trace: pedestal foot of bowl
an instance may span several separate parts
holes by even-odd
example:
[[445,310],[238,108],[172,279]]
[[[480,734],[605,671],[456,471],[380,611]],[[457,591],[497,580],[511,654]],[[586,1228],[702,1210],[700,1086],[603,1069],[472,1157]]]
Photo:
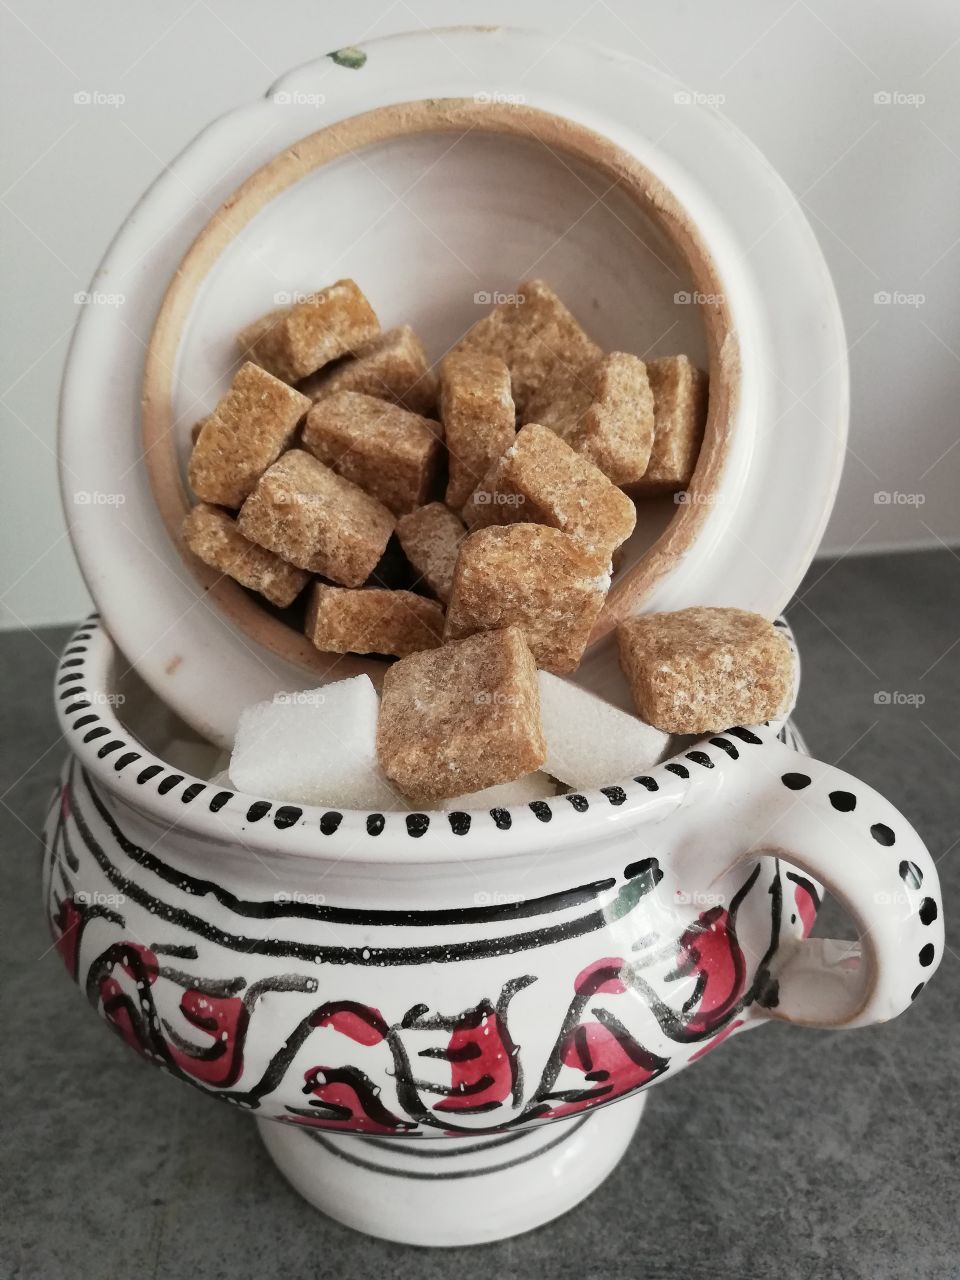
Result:
[[397,1139],[342,1134],[263,1120],[256,1121],[269,1154],[288,1181],[310,1204],[351,1228],[392,1241],[423,1246],[457,1246],[490,1242],[529,1231],[563,1214],[591,1194],[616,1166],[633,1137],[647,1098],[642,1093],[603,1109],[530,1129],[481,1138]]

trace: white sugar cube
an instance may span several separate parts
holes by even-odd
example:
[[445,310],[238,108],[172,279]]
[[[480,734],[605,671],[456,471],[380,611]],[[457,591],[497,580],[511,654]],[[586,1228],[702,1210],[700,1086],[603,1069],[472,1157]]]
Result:
[[555,796],[557,788],[552,779],[544,772],[536,771],[507,783],[495,785],[473,793],[443,800],[442,807],[446,811],[500,808]]
[[380,700],[368,676],[361,675],[312,690],[277,694],[272,702],[263,702],[245,709],[240,717],[229,772],[234,787],[240,791],[280,801],[376,810],[406,808],[405,800],[396,793],[380,769],[376,752],[376,731]]
[[588,789],[614,783],[651,767],[670,754],[670,737],[569,681],[545,672],[539,672],[542,723],[547,749],[544,770],[570,787]]

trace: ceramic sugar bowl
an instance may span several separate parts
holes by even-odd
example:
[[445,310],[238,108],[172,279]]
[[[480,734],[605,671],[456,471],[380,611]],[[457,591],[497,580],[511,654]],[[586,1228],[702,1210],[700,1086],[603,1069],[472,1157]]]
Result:
[[[629,699],[612,648],[617,618],[696,605],[734,605],[774,618],[804,577],[831,508],[844,455],[848,377],[842,323],[827,268],[796,200],[746,139],[663,74],[612,53],[527,32],[488,28],[412,33],[314,60],[202,132],[153,184],[116,237],[90,290],[123,288],[125,310],[85,307],[68,360],[61,404],[61,476],[72,541],[106,626],[92,619],[69,642],[56,681],[57,706],[71,753],[45,827],[45,903],[62,959],[95,1010],[148,1063],[255,1118],[276,1165],[310,1203],[364,1232],[414,1244],[479,1244],[539,1226],[585,1198],[613,1168],[632,1137],[649,1089],[735,1035],[772,1019],[822,1027],[857,1027],[895,1016],[917,996],[942,956],[943,930],[935,867],[914,830],[880,795],[798,752],[788,725],[736,726],[684,747],[663,765],[594,790],[483,811],[365,813],[297,806],[227,789],[174,764],[122,705],[121,667],[134,667],[156,712],[170,707],[200,735],[227,749],[244,706],[361,671],[382,676],[382,660],[317,652],[294,613],[282,617],[186,553],[179,530],[191,500],[184,478],[193,424],[209,412],[234,375],[237,329],[305,289],[348,275],[363,285],[384,327],[412,323],[434,364],[498,297],[535,273],[549,279],[602,348],[651,359],[684,351],[709,374],[709,405],[697,466],[685,491],[643,501],[577,682],[623,707]],[[835,895],[856,923],[857,945],[809,937],[823,888]]]
[[[612,1170],[632,1136],[650,1086],[694,1063],[728,1037],[773,1018],[809,1026],[851,1028],[894,1017],[917,996],[942,957],[943,927],[935,865],[913,828],[885,799],[838,769],[810,759],[778,739],[776,726],[730,727],[641,775],[604,788],[494,811],[383,814],[305,809],[238,794],[171,768],[134,737],[117,717],[116,650],[96,619],[73,635],[57,673],[57,706],[71,753],[45,827],[45,895],[57,948],[90,1003],[125,1042],[158,1068],[257,1118],[269,1151],[287,1178],[313,1205],[366,1232],[420,1245],[492,1241],[533,1227],[577,1204]],[[823,886],[845,906],[857,925],[858,944],[809,938]]]

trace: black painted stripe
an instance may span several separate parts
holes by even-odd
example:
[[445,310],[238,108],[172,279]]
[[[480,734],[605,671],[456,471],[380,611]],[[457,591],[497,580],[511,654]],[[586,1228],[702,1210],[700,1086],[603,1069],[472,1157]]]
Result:
[[[505,1135],[486,1142],[478,1142],[462,1147],[460,1143],[440,1140],[424,1139],[419,1146],[412,1149],[405,1146],[400,1148],[397,1140],[366,1137],[363,1145],[368,1148],[375,1147],[415,1158],[434,1159],[453,1158],[479,1151],[488,1151],[514,1142],[530,1133],[529,1129],[517,1129]],[[411,1141],[414,1135],[405,1135],[401,1141]]]
[[[126,856],[168,884],[196,897],[211,896],[237,915],[251,919],[301,918],[350,924],[440,926],[492,922],[550,914],[588,904],[615,886],[615,879],[610,877],[579,885],[571,889],[515,902],[479,907],[426,910],[415,909],[378,911],[339,907],[277,902],[256,902],[239,898],[213,881],[198,878],[168,866],[155,854],[136,845],[122,831],[84,772],[83,779],[95,809]],[[210,801],[211,809],[217,800],[221,808],[235,793],[222,791]]]
[[335,1145],[315,1130],[304,1130],[305,1137],[316,1142],[333,1155],[355,1166],[375,1172],[402,1179],[432,1181],[480,1177],[500,1172],[524,1164],[553,1149],[569,1139],[579,1130],[589,1117],[585,1114],[570,1129],[532,1151],[495,1165],[465,1170],[457,1169],[433,1172],[422,1170],[406,1170],[391,1168],[352,1154]]
[[[151,894],[113,865],[84,818],[79,804],[75,803],[72,816],[88,850],[113,886],[160,920],[165,920],[225,948],[245,953],[306,960],[318,963],[341,964],[376,967],[431,963],[450,963],[518,953],[593,933],[628,915],[655,885],[652,880],[638,892],[638,883],[634,880],[601,908],[562,924],[472,942],[400,947],[337,946],[258,938],[230,933],[210,925],[208,921],[184,909],[176,908]],[[88,792],[98,806],[102,803],[85,777]],[[362,921],[369,921],[372,913],[356,912]],[[188,878],[181,874],[176,882],[181,889]]]

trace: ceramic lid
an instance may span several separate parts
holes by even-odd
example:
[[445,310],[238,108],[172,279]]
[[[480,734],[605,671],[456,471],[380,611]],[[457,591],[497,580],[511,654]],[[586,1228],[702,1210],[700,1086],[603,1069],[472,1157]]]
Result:
[[[124,307],[85,307],[68,358],[61,401],[61,482],[71,535],[88,586],[117,644],[159,696],[202,733],[228,745],[240,709],[251,702],[379,665],[348,657],[321,676],[306,641],[263,611],[264,627],[249,627],[250,602],[233,583],[215,587],[184,558],[172,534],[177,515],[156,502],[155,477],[167,467],[177,471],[177,502],[188,502],[182,476],[192,425],[215,404],[235,368],[234,335],[244,323],[305,289],[348,275],[358,279],[386,327],[410,321],[436,360],[501,292],[536,274],[549,280],[601,346],[651,357],[685,351],[712,368],[710,441],[684,509],[669,499],[645,506],[627,558],[644,582],[637,606],[646,611],[702,604],[736,605],[774,616],[793,594],[814,554],[832,506],[843,461],[847,421],[847,352],[836,297],[816,240],[793,196],[750,142],[682,85],[622,55],[521,30],[467,28],[396,36],[316,60],[284,76],[263,98],[212,123],[158,178],[121,228],[90,287],[91,296],[124,294]],[[594,647],[577,678],[615,700],[623,700],[608,640]],[[147,348],[168,427],[143,439],[141,413]],[[634,170],[651,175],[646,212],[629,193]]]

